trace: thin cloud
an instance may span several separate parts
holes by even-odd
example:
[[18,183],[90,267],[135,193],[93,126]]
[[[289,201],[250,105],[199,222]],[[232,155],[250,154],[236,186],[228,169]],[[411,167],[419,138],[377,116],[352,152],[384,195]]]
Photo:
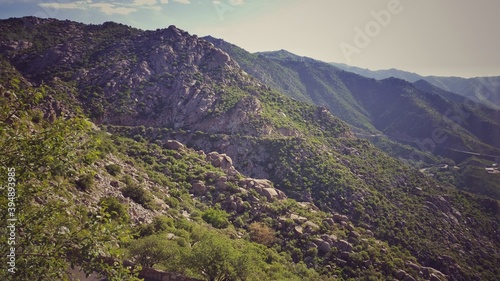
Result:
[[157,4],[157,0],[134,0],[132,4],[132,5],[137,6],[153,6]]
[[[137,8],[129,6],[130,4],[126,6],[108,3],[95,3],[91,0],[85,0],[83,1],[78,1],[71,3],[65,3],[53,2],[43,3],[37,4],[41,7],[46,8],[66,10],[85,10],[96,9],[105,14],[110,15],[127,15],[137,11]],[[141,5],[150,9],[158,10],[159,7],[150,6],[156,4],[156,0],[134,0],[134,4]]]
[[40,7],[54,9],[79,9],[83,10],[87,9],[86,5],[89,3],[85,1],[76,1],[78,2],[70,3],[60,3],[56,2],[42,3],[39,4]]
[[189,4],[192,2],[189,0],[173,0],[176,2],[183,4]]
[[96,3],[88,5],[93,8],[97,8],[102,12],[108,15],[118,14],[122,15],[126,15],[137,11],[137,9],[136,8],[124,7],[119,7],[109,3]]
[[245,4],[244,1],[245,0],[229,0],[229,4],[233,6],[239,6]]
[[160,0],[160,3],[163,4],[167,4],[170,2],[167,0]]

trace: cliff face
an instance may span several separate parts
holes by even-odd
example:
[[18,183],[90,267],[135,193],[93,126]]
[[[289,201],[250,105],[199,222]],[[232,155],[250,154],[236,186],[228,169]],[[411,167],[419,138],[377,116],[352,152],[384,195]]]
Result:
[[[32,84],[46,84],[64,94],[53,98],[52,115],[75,112],[80,107],[93,121],[112,134],[148,141],[148,148],[138,148],[139,144],[131,144],[128,152],[132,157],[143,158],[155,172],[184,179],[194,195],[200,197],[228,182],[219,177],[197,176],[196,181],[190,182],[168,165],[181,154],[169,152],[162,156],[155,144],[176,146],[167,140],[179,140],[203,156],[188,158],[183,166],[188,172],[197,158],[225,171],[227,178],[241,176],[233,181],[239,187],[257,192],[254,197],[262,196],[271,201],[288,197],[303,201],[314,210],[322,210],[321,217],[333,212],[343,214],[333,223],[308,225],[295,213],[292,219],[301,225],[290,225],[287,213],[283,206],[254,205],[268,207],[266,215],[261,215],[260,209],[251,211],[252,220],[265,221],[280,232],[281,246],[288,252],[287,239],[301,239],[299,244],[304,253],[294,253],[294,262],[305,260],[310,267],[320,264],[323,272],[329,271],[326,266],[356,268],[343,277],[359,277],[355,271],[372,270],[404,278],[407,272],[392,272],[396,265],[374,261],[381,253],[372,251],[375,241],[367,238],[371,235],[394,246],[395,251],[406,250],[415,258],[396,264],[420,279],[430,279],[433,267],[452,279],[461,280],[495,276],[499,270],[493,266],[500,261],[500,238],[498,230],[498,205],[496,201],[485,202],[474,196],[462,193],[451,186],[442,186],[413,169],[384,154],[367,141],[354,138],[347,126],[325,108],[312,106],[277,93],[243,71],[229,55],[208,42],[174,27],[153,31],[143,31],[117,24],[89,25],[49,19],[25,18],[0,21],[0,52],[3,64],[11,66]],[[202,199],[207,204],[219,204],[236,218],[242,202],[232,193],[239,190],[229,188],[227,200],[215,193]],[[345,239],[325,239],[316,241],[305,232],[318,233],[329,227],[339,230]],[[315,259],[313,247],[324,254],[319,261]],[[366,238],[360,238],[357,228]],[[140,213],[132,218],[140,220]],[[249,217],[241,216],[249,223]]]
[[[1,39],[0,53],[7,59],[26,77],[35,83],[59,81],[70,83],[77,91],[77,95],[84,107],[99,123],[129,125],[163,126],[213,132],[262,132],[266,128],[253,128],[248,126],[251,119],[258,119],[262,111],[257,92],[266,88],[242,71],[237,64],[224,52],[205,41],[178,29],[174,25],[162,30],[142,32],[122,25],[107,23],[101,26],[86,26],[72,22],[63,22],[33,18],[8,20],[2,27],[1,33],[7,35]],[[30,27],[32,32],[19,34],[14,29],[20,26]],[[241,88],[252,88],[254,92],[243,92]]]

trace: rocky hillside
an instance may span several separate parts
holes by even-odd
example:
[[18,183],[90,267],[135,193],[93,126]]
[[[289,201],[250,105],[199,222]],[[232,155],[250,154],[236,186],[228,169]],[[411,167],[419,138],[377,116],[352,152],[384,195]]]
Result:
[[[68,158],[74,168],[64,173],[53,156],[45,162],[34,161],[50,172],[41,182],[59,182],[60,189],[69,191],[67,203],[75,202],[93,212],[105,211],[112,220],[115,238],[109,254],[128,258],[145,267],[154,267],[208,280],[216,278],[281,280],[376,279],[396,278],[402,280],[495,280],[500,274],[496,266],[500,261],[500,242],[498,202],[459,191],[454,186],[441,184],[380,151],[366,140],[356,138],[347,125],[331,114],[327,107],[318,107],[284,96],[248,74],[225,52],[205,40],[173,27],[152,31],[144,31],[114,23],[91,25],[33,17],[0,21],[0,53],[2,57],[2,97],[7,105],[26,104],[31,94],[37,97],[37,104],[19,108],[3,125],[2,148],[15,144],[7,136],[22,127],[29,141],[32,135],[42,138],[59,122],[85,116],[98,126],[87,132],[81,126],[67,127],[66,134],[55,138],[62,147],[70,147],[66,139],[76,146],[81,143],[70,137],[71,132],[89,136],[88,146],[72,149],[83,152],[81,158]],[[216,252],[223,253],[219,270],[207,269],[205,257]],[[160,250],[159,259],[140,254],[147,248]],[[26,145],[18,149],[24,156],[39,148]],[[16,154],[7,154],[5,163],[22,164],[13,160]],[[37,173],[27,173],[25,179],[37,180]],[[27,98],[21,102],[15,101],[19,94],[24,92]],[[87,269],[106,271],[89,263]],[[95,255],[79,261],[95,261]],[[131,232],[129,239],[118,237]]]
[[[427,152],[449,158],[459,162],[468,157],[468,155],[460,155],[449,150],[472,151],[478,153],[493,155],[500,155],[500,145],[494,132],[500,131],[500,112],[474,102],[467,102],[464,97],[457,94],[445,95],[406,83],[397,79],[387,79],[379,81],[344,71],[330,64],[304,57],[300,57],[283,50],[274,52],[251,54],[242,49],[223,40],[207,37],[207,39],[233,56],[245,70],[282,92],[292,97],[328,107],[334,114],[355,128],[363,131],[359,135],[388,136],[393,142],[410,145],[423,152]],[[392,143],[389,153],[408,159],[419,153]],[[438,127],[447,138],[443,141],[434,141],[434,146],[430,149],[420,144],[427,139],[431,139],[432,133]],[[492,134],[480,132],[480,128],[486,128],[485,131]],[[429,157],[418,156],[413,158],[429,159]],[[485,126],[476,126],[480,123]]]
[[[486,174],[484,169],[498,161],[499,154],[500,111],[490,108],[475,100],[439,88],[424,80],[418,81],[412,84],[398,79],[381,79],[391,77],[382,75],[393,73],[397,77],[412,80],[417,75],[409,73],[403,73],[393,70],[386,73],[367,73],[368,77],[380,78],[379,81],[341,70],[344,66],[335,67],[331,64],[304,57],[298,56],[284,50],[252,54],[221,39],[206,37],[205,39],[227,52],[246,71],[272,87],[296,99],[327,107],[333,114],[349,124],[356,136],[369,139],[372,143],[392,156],[403,159],[412,165],[421,169],[425,169],[438,180],[458,186],[472,192],[497,198],[500,193],[500,185],[494,183],[499,180],[496,175]],[[468,165],[472,157],[479,157],[482,169]],[[456,168],[440,170],[445,164],[459,169],[457,173]],[[477,182],[478,177],[485,179]],[[361,74],[366,72],[354,71]]]

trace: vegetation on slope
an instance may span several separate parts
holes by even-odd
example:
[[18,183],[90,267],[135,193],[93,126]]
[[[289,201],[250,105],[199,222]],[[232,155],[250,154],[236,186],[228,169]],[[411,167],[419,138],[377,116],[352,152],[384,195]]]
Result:
[[[152,32],[130,31],[136,40],[111,40],[107,48],[94,52],[94,44],[84,45],[77,38],[61,58],[69,58],[76,54],[89,54],[89,64],[60,60],[44,67],[48,70],[61,66],[69,68],[67,77],[61,70],[40,74],[52,87],[64,91],[48,95],[57,101],[59,95],[67,95],[58,106],[44,105],[31,121],[53,126],[45,116],[59,117],[66,112],[69,121],[76,114],[69,105],[83,104],[99,111],[87,111],[94,121],[107,125],[78,141],[69,137],[56,138],[63,144],[69,140],[74,154],[82,150],[83,156],[73,157],[76,173],[62,175],[62,180],[77,206],[85,206],[91,214],[102,212],[107,221],[93,224],[115,237],[99,254],[131,259],[137,264],[178,271],[193,277],[208,279],[224,276],[231,279],[254,272],[262,279],[378,279],[397,278],[474,280],[483,278],[493,280],[500,275],[495,265],[499,263],[498,202],[457,191],[454,187],[440,184],[378,150],[367,141],[355,138],[346,125],[323,108],[298,102],[271,90],[243,72],[227,55],[209,44],[174,27]],[[206,261],[203,254],[220,248],[222,265],[211,273],[203,265]],[[17,57],[21,63],[15,64],[21,73],[35,82],[33,75],[40,72],[25,67],[37,59]],[[61,274],[69,261],[60,257],[60,267],[49,269]],[[70,31],[76,24],[61,25],[61,36]],[[88,140],[89,149],[76,149],[84,140]],[[11,50],[4,53],[10,61],[17,53]],[[412,91],[400,99],[413,100]],[[39,29],[52,20],[40,20]],[[100,267],[86,264],[87,268],[101,271]],[[27,48],[26,53],[39,54],[36,50]],[[94,90],[85,90],[90,85],[98,85]],[[25,134],[34,133],[27,125]],[[104,223],[123,228],[115,230]],[[53,45],[46,54],[58,49]],[[171,140],[186,142],[188,147]],[[79,235],[88,233],[80,228]]]

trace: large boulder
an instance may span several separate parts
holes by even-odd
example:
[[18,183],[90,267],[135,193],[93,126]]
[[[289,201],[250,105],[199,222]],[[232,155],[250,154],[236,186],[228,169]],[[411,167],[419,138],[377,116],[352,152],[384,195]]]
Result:
[[343,215],[336,213],[334,214],[333,215],[333,219],[337,222],[339,223],[344,222],[348,222],[349,220],[349,218],[345,215]]
[[246,178],[241,181],[242,185],[244,186],[248,189],[252,189],[256,190],[258,194],[264,196],[270,201],[278,200],[282,200],[287,198],[284,192],[274,188],[272,182],[266,179],[260,179]]
[[231,158],[228,155],[224,154],[220,154],[216,152],[211,152],[206,156],[208,161],[215,167],[219,167],[224,170],[226,171],[233,167],[233,162]]
[[182,150],[186,147],[183,144],[177,141],[173,140],[167,140],[166,144],[165,142],[165,146],[167,149],[176,150]]
[[348,242],[344,240],[339,240],[336,245],[337,248],[342,252],[346,252],[350,253],[352,251],[353,245]]
[[201,196],[205,194],[207,190],[205,185],[204,183],[200,181],[197,181],[192,183],[192,189],[191,189],[193,194],[197,196]]
[[323,239],[318,238],[313,240],[313,243],[316,244],[317,247],[320,254],[325,254],[331,251],[331,246],[329,242],[323,240]]

